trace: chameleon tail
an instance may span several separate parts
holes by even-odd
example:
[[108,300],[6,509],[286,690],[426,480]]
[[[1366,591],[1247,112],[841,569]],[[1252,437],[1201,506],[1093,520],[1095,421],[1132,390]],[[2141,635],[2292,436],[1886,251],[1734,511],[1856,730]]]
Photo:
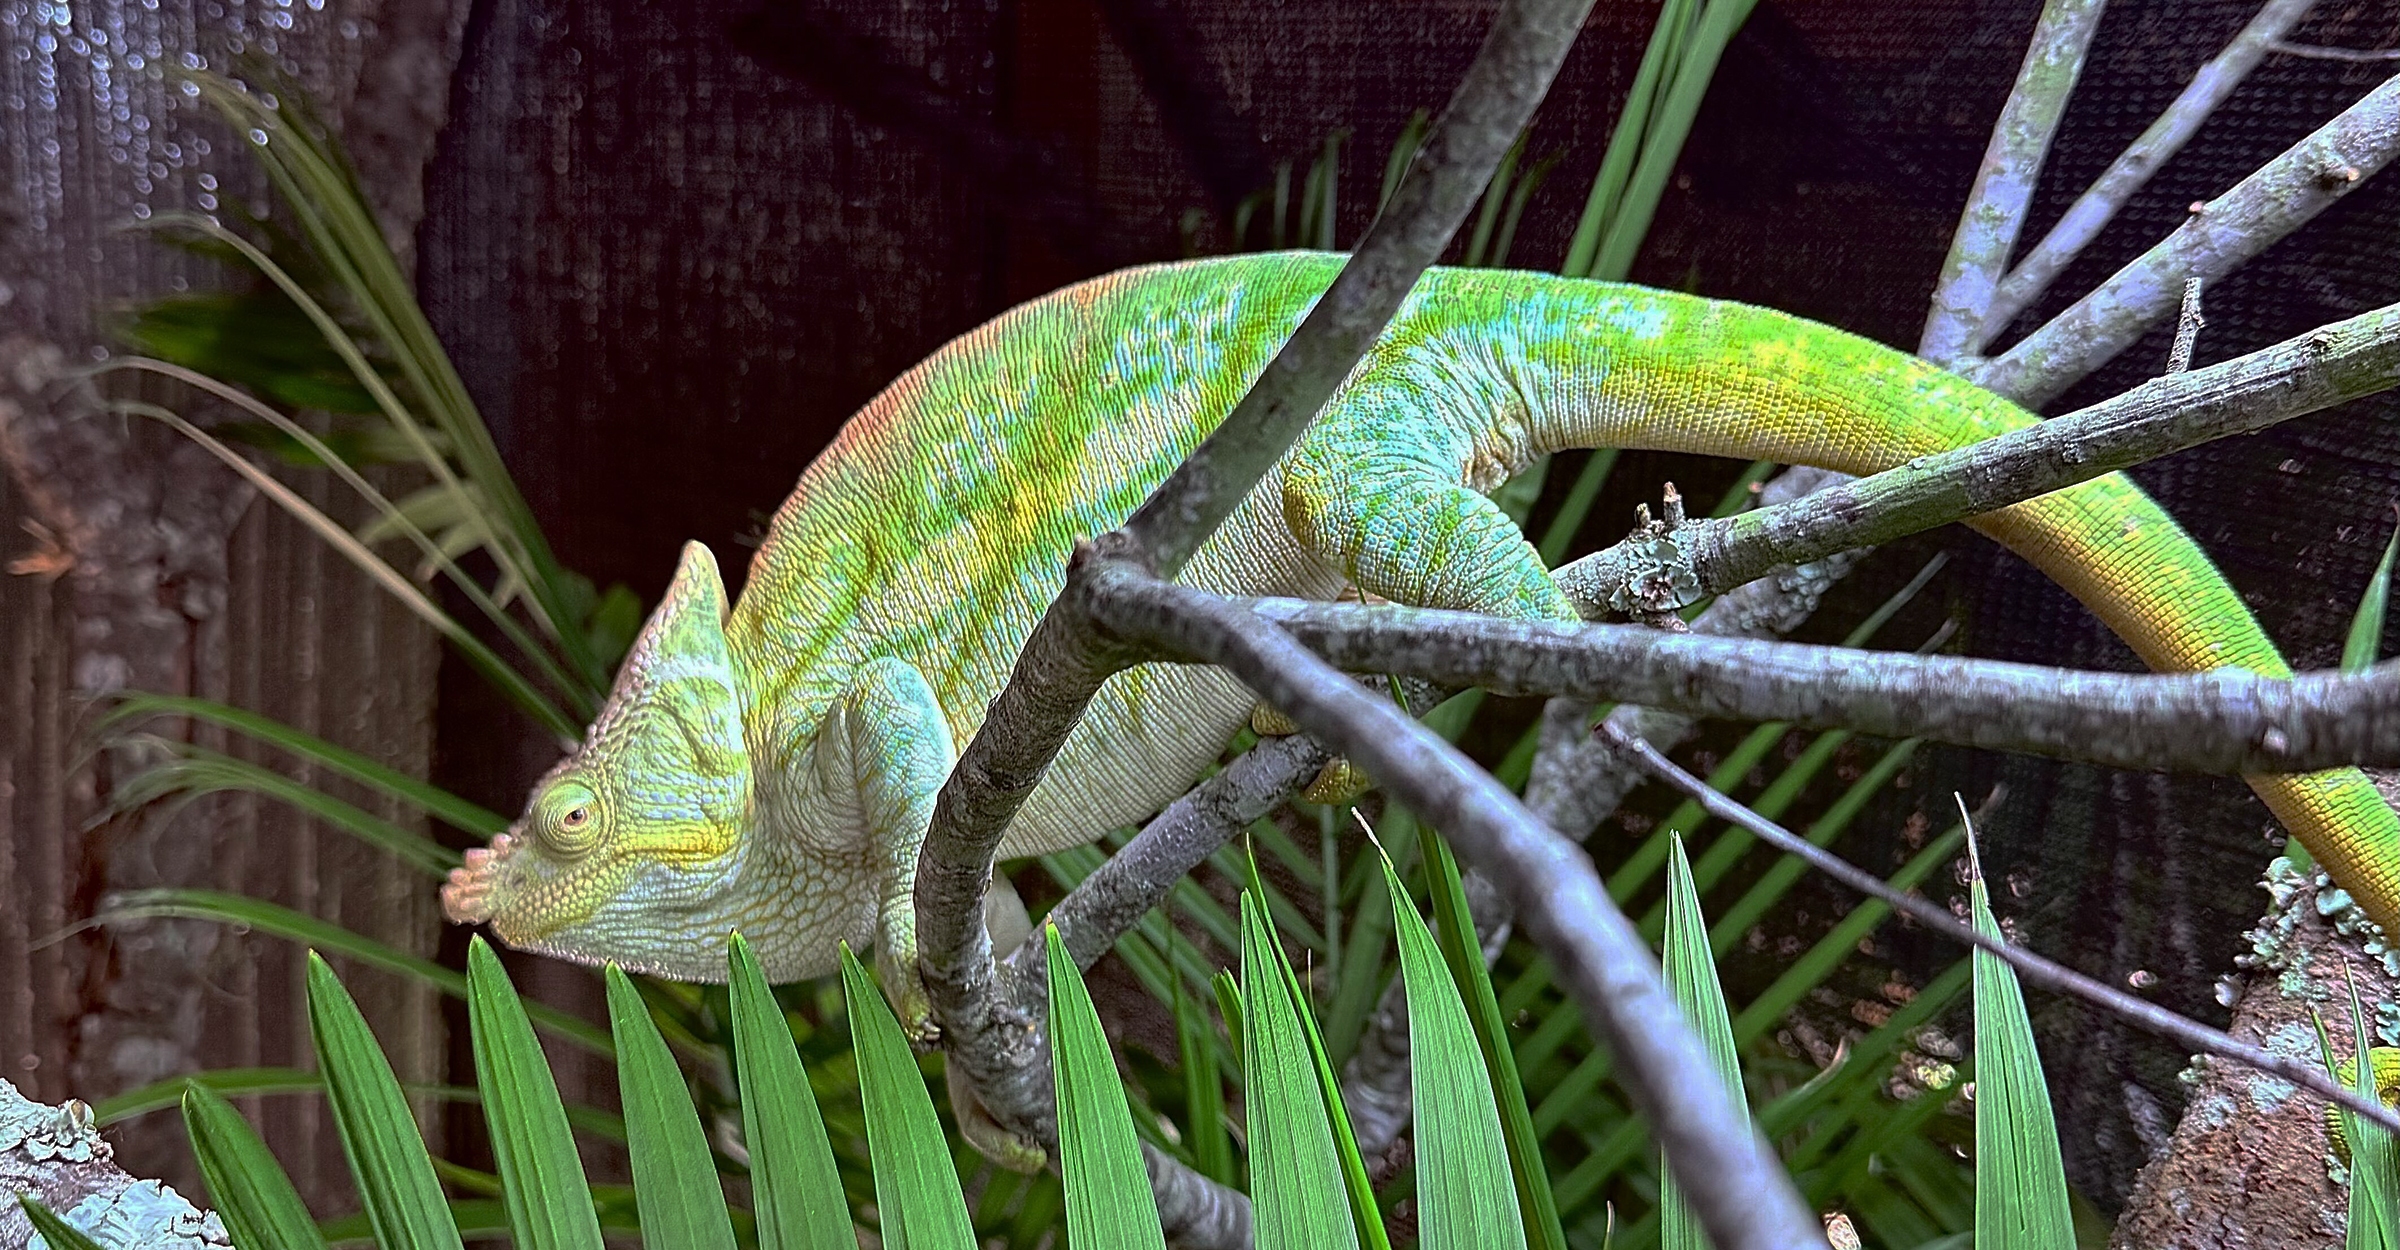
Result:
[[[1839,330],[1770,310],[1632,287],[1483,271],[1452,273],[1429,297],[1451,314],[1443,322],[1514,328],[1495,364],[1524,398],[1522,428],[1493,431],[1534,451],[1609,446],[1776,460],[1864,475],[2022,427],[2039,419],[2013,403],[1916,358]],[[2088,606],[2156,670],[2194,672],[2231,664],[2276,677],[2291,671],[2237,594],[2180,526],[2125,476],[2112,474],[1975,519],[1970,524],[2023,556]],[[2272,811],[2389,934],[2400,935],[2400,819],[2358,769],[2247,778]]]

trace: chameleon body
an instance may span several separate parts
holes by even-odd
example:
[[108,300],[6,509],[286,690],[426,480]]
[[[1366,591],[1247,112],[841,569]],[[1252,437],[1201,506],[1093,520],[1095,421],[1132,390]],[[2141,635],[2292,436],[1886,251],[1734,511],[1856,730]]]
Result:
[[[1231,408],[1338,270],[1338,255],[1282,254],[1185,262],[1108,274],[1019,307],[947,345],[872,400],[805,472],[775,521],[729,617],[714,560],[694,543],[581,749],[543,780],[518,824],[470,857],[443,892],[452,919],[487,922],[512,945],[694,981],[723,978],[723,935],[738,928],[778,980],[829,973],[840,941],[875,941],[888,973],[913,971],[912,870],[937,791],[1058,587],[1074,541],[1117,526]],[[1647,448],[1809,464],[1861,475],[2002,433],[2037,419],[2008,401],[1908,355],[1804,319],[1734,303],[1532,273],[1437,269],[1426,274],[1392,324],[1305,435],[1190,562],[1181,579],[1216,592],[1333,598],[1347,585],[1408,604],[1567,620],[1578,614],[1488,492],[1543,454],[1571,447]],[[2232,589],[2176,523],[2124,477],[2113,474],[1973,521],[2070,589],[2156,668],[2290,671]],[[1006,834],[1004,856],[1075,846],[1158,809],[1214,761],[1256,701],[1218,669],[1148,664],[1112,678]],[[2400,897],[2400,824],[2357,771],[2251,778],[2273,811],[2388,930]]]

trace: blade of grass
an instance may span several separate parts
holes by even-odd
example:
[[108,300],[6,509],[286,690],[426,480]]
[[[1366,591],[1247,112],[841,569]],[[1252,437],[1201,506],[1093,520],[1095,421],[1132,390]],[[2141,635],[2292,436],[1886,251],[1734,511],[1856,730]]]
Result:
[[601,1246],[601,1233],[586,1177],[550,1067],[521,1002],[498,958],[479,935],[470,939],[468,1008],[476,1073],[513,1244],[520,1250]]
[[[1718,1079],[1724,1082],[1745,1124],[1748,1120],[1742,1078],[1723,993],[1719,983],[1690,865],[1680,837],[1673,837],[1669,867],[1663,970],[1670,988],[1705,1046]],[[1708,1250],[1710,1243],[1681,1188],[1671,1175],[1665,1178],[1660,1199],[1662,1243],[1666,1250]]]
[[1439,948],[1460,991],[1499,1113],[1528,1246],[1533,1250],[1565,1250],[1566,1241],[1539,1136],[1535,1133],[1505,1022],[1499,1010],[1454,856],[1438,833],[1425,829],[1420,838],[1429,880]]
[[[2011,967],[1980,947],[1974,952],[1975,1044],[1978,1071],[1976,1129],[1976,1245],[1987,1250],[2074,1250],[2074,1234],[2056,1129],[2042,1067],[2021,992]],[[1967,823],[1971,906],[1975,928],[1991,936],[2000,936],[1976,851],[1972,827],[1962,803],[1961,816]]]
[[848,1204],[820,1111],[791,1031],[747,942],[736,934],[729,947],[730,993],[736,1072],[762,1250],[846,1250],[856,1244]]
[[308,956],[307,994],[311,1036],[327,1082],[327,1101],[377,1243],[388,1250],[458,1250],[462,1243],[419,1131],[391,1068],[354,1001],[321,956],[312,950]]
[[1346,1187],[1313,1056],[1297,1011],[1291,975],[1254,895],[1244,892],[1241,905],[1243,944],[1241,989],[1245,1092],[1254,1207],[1254,1239],[1259,1250],[1358,1250],[1358,1226],[1349,1209],[1326,1199]]
[[192,1083],[182,1097],[182,1113],[197,1162],[216,1211],[239,1250],[322,1250],[323,1240],[289,1178],[253,1130],[225,1099],[203,1086]]
[[1686,46],[1675,59],[1673,76],[1652,123],[1647,127],[1639,159],[1588,272],[1590,276],[1611,280],[1624,278],[1645,236],[1726,45],[1753,9],[1756,0],[1707,0]]
[[1226,1125],[1226,1105],[1216,1047],[1211,1046],[1213,1029],[1205,1013],[1184,989],[1182,977],[1174,977],[1171,1007],[1175,1021],[1186,1108],[1183,1136],[1188,1141],[1196,1170],[1223,1185],[1238,1187],[1240,1182]]
[[251,762],[200,747],[142,735],[126,735],[116,741],[137,742],[157,748],[166,758],[132,777],[110,796],[112,810],[124,813],[172,797],[192,798],[227,792],[254,794],[288,805],[375,848],[391,853],[409,868],[439,878],[461,862],[460,855],[425,836],[378,817],[334,796]]
[[[341,927],[273,903],[230,892],[187,889],[125,891],[115,905],[88,923],[103,924],[158,918],[197,919],[243,927],[332,952],[391,973],[419,981],[455,998],[466,998],[468,980],[463,975]],[[608,1034],[580,1018],[537,1003],[526,1005],[530,1017],[543,1030],[603,1056],[614,1054]]]
[[1526,1246],[1521,1213],[1492,1086],[1455,980],[1389,858],[1379,855],[1400,956],[1408,1003],[1420,1245],[1427,1250],[1465,1250],[1469,1246],[1522,1250]]
[[894,1250],[974,1250],[976,1243],[965,1207],[957,1173],[918,1067],[883,996],[845,943],[842,948],[842,976],[857,1059],[884,1244]]
[[95,735],[105,735],[133,722],[155,716],[183,716],[225,727],[412,805],[465,832],[486,836],[506,829],[508,819],[437,787],[257,712],[206,699],[132,691],[115,697],[112,707],[93,725]]
[[[320,1093],[324,1084],[320,1073],[292,1068],[260,1067],[205,1070],[156,1082],[119,1093],[94,1106],[95,1123],[103,1127],[178,1105],[187,1087],[194,1083],[227,1098]],[[578,1132],[619,1145],[624,1144],[625,1132],[621,1116],[586,1104],[566,1104],[567,1119]],[[462,1103],[481,1103],[481,1091],[471,1086],[402,1082],[402,1090],[410,1097]]]
[[1645,140],[1652,132],[1651,115],[1671,81],[1700,0],[1665,0],[1580,216],[1561,270],[1567,276],[1621,278],[1622,274],[1602,274],[1595,268],[1600,245],[1620,211],[1624,190]]
[[1048,927],[1045,946],[1050,992],[1049,1024],[1059,1132],[1059,1161],[1064,1183],[1068,1246],[1164,1250],[1164,1238],[1113,1054],[1078,968],[1066,954],[1054,927]]
[[632,980],[612,964],[604,972],[613,1035],[617,1046],[619,1087],[629,1133],[629,1153],[635,1192],[646,1243],[686,1250],[734,1250],[734,1235],[707,1139],[684,1078]]
[[2346,673],[2360,673],[2373,666],[2380,651],[2395,558],[2400,552],[2400,528],[2396,528],[2360,602],[2347,638],[2341,662],[2341,670]]

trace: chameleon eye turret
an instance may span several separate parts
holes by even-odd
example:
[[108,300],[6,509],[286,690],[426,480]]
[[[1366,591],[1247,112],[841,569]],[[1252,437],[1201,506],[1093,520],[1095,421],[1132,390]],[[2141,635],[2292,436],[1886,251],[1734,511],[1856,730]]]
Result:
[[563,857],[575,857],[590,851],[599,842],[602,831],[598,808],[599,800],[588,787],[576,782],[565,782],[556,786],[537,803],[532,832],[543,849]]

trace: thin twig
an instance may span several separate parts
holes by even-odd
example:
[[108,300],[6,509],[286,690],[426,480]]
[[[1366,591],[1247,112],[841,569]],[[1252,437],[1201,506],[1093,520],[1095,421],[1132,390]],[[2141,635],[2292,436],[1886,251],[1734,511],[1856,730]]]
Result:
[[2026,308],[2046,292],[2062,270],[2090,244],[2140,188],[2186,144],[2284,35],[2315,6],[2318,0],[2270,0],[2232,41],[2197,73],[2173,103],[2112,162],[2002,281],[1968,350],[1978,352]]
[[2013,88],[1996,122],[1935,291],[1918,353],[1946,366],[1965,354],[1985,321],[2002,273],[2022,226],[2048,149],[2079,74],[2106,0],[2047,0]]
[[1961,923],[1946,909],[1916,894],[1893,890],[1881,880],[1716,791],[1641,740],[1604,730],[1611,744],[1631,762],[1699,802],[1708,815],[1746,829],[1774,848],[1799,858],[1853,890],[1876,899],[1940,935],[1973,946],[2005,961],[2027,982],[2064,995],[2165,1038],[2190,1051],[2226,1058],[2282,1078],[2390,1128],[2400,1129],[2400,1113],[2349,1090],[2313,1065],[2251,1045]]
[[2274,53],[2302,58],[2355,63],[2382,63],[2400,59],[2400,49],[2355,49],[2277,41],[2270,48]]
[[2394,77],[2200,210],[2169,236],[2061,314],[1970,375],[1979,383],[2031,406],[2041,404],[2117,355],[2150,327],[2176,311],[2183,281],[2196,276],[2214,282],[2301,226],[2385,167],[2400,151],[2400,77]]
[[[1003,995],[982,917],[1000,835],[1047,770],[1107,676],[1133,659],[1093,632],[1084,581],[1095,567],[1119,558],[1173,575],[1287,450],[1385,326],[1421,273],[1446,246],[1552,82],[1590,9],[1591,0],[1508,0],[1465,77],[1390,201],[1332,284],[1220,427],[1162,483],[1123,528],[1080,550],[1070,564],[1067,587],[1034,627],[1005,686],[942,788],[917,865],[915,892],[919,966],[952,1062],[998,1123],[1048,1142],[1054,1132],[1041,1032],[1031,1012]],[[1234,1245],[1247,1240],[1247,1204],[1216,1200],[1213,1183],[1154,1156],[1153,1178],[1170,1235],[1187,1244]],[[1205,1202],[1166,1192],[1175,1185],[1208,1191]],[[1204,1213],[1204,1227],[1176,1224],[1178,1211]]]
[[1721,1082],[1704,1079],[1705,1055],[1661,979],[1656,958],[1608,896],[1586,856],[1542,824],[1485,772],[1390,702],[1378,698],[1233,601],[1153,578],[1128,564],[1112,563],[1090,569],[1091,605],[1105,628],[1129,643],[1157,649],[1172,659],[1221,665],[1309,733],[1380,780],[1387,792],[1449,838],[1464,859],[1483,871],[1512,899],[1529,936],[1550,956],[1565,988],[1620,1064],[1629,1096],[1648,1121],[1715,1246],[1733,1248],[1819,1246],[1823,1234],[1766,1144],[1742,1128]]
[[2400,305],[2391,305],[2206,368],[2158,378],[2092,407],[1822,491],[1784,505],[1685,526],[1673,548],[1685,564],[1661,570],[1654,555],[1660,544],[1622,543],[1563,567],[1554,576],[1579,603],[1606,604],[1619,586],[1666,585],[1694,587],[1694,596],[1731,589],[1782,565],[1805,562],[1975,516],[2211,440],[2268,426],[2400,384]]
[[2186,279],[2176,332],[2165,372],[2168,376],[2188,371],[2195,350],[2198,334],[2205,325],[2201,304],[2203,281],[2198,276]]
[[1591,701],[1622,701],[1699,716],[1908,737],[2139,769],[2223,773],[2300,773],[2345,766],[2400,767],[2400,659],[2358,674],[2314,673],[2283,680],[2232,667],[2194,673],[2144,674],[2081,671],[1951,656],[1925,656],[1779,641],[1712,638],[1629,625],[1514,621],[1462,612],[1282,599],[1237,600],[1340,669],[1406,675],[1446,685],[1477,685],[1503,695],[1567,695]]

